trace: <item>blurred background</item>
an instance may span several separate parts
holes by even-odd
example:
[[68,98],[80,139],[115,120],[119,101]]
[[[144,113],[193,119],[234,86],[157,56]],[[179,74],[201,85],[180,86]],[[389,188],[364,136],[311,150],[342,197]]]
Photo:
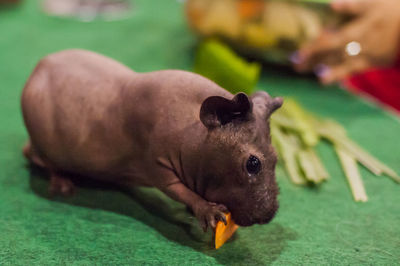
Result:
[[[230,46],[233,50],[249,60],[282,67],[285,72],[295,71],[304,75],[314,75],[323,84],[339,83],[341,87],[361,95],[367,96],[375,102],[398,112],[400,108],[398,49],[400,36],[399,4],[393,0],[384,0],[378,4],[371,0],[288,0],[221,0],[217,1],[205,0],[187,0],[177,1],[182,10],[169,10],[170,16],[165,25],[158,25],[161,18],[158,13],[168,11],[162,10],[155,3],[150,13],[137,3],[127,0],[46,0],[35,2],[29,10],[23,10],[27,4],[19,0],[2,0],[2,27],[11,27],[22,44],[29,40],[31,45],[37,45],[49,53],[40,42],[45,40],[49,50],[51,45],[65,45],[54,47],[53,51],[69,47],[77,47],[97,50],[104,53],[108,49],[118,47],[111,42],[121,43],[131,41],[150,43],[161,34],[181,34],[179,41],[165,48],[181,50],[181,58],[175,58],[176,63],[167,67],[188,68],[189,62],[178,65],[181,60],[196,53],[187,49],[194,49],[202,39],[217,38]],[[6,17],[24,12],[26,16],[32,16],[34,10],[44,15],[41,20],[24,28],[25,19],[18,24],[6,25],[11,22]],[[54,39],[34,37],[45,31]],[[93,35],[101,31],[101,37],[96,37],[96,47],[89,47],[95,42]],[[179,22],[188,26],[179,29],[173,25]],[[148,34],[154,37],[132,36],[132,34]],[[135,31],[135,27],[144,27],[148,30]],[[142,62],[135,70],[141,71]],[[120,50],[128,47],[120,44]],[[139,49],[131,49],[131,54]],[[167,29],[168,25],[174,29]]]

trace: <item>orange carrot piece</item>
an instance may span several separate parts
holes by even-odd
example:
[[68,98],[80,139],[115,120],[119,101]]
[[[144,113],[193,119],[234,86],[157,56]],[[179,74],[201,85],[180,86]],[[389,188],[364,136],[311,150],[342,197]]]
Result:
[[228,240],[230,239],[230,238],[239,227],[239,226],[235,224],[231,217],[231,213],[227,213],[226,216],[227,225],[223,224],[225,223],[220,221],[217,224],[215,232],[215,248],[218,249]]

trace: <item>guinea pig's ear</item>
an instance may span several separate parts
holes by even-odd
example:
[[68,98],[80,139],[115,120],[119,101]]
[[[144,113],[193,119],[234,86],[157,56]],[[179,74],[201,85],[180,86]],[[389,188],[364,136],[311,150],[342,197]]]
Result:
[[243,93],[238,93],[230,100],[220,96],[212,96],[205,99],[201,106],[200,113],[200,119],[205,126],[210,129],[224,125],[233,121],[245,121],[250,119],[252,111],[252,103],[249,99],[247,95]]
[[281,97],[274,97],[276,98],[271,98],[269,102],[267,104],[267,117],[271,116],[271,114],[281,107],[283,103],[283,98]]
[[269,118],[272,114],[274,112],[283,105],[283,98],[279,97],[272,98],[269,94],[263,91],[258,91],[252,95],[251,98],[253,102],[257,107],[257,110],[254,110],[264,114],[266,118]]

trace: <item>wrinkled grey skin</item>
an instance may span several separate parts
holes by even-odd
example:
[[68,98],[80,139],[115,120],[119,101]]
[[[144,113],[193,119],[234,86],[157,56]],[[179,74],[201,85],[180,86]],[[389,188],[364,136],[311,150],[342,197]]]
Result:
[[[196,74],[175,70],[166,70],[139,74],[113,60],[92,52],[80,50],[67,50],[47,56],[40,61],[25,86],[22,97],[22,109],[25,122],[30,138],[24,149],[24,154],[31,162],[48,170],[50,174],[50,192],[68,194],[72,193],[73,183],[67,178],[72,175],[110,182],[125,186],[155,186],[172,198],[190,207],[204,229],[215,228],[217,220],[224,220],[224,212],[230,211],[235,222],[241,226],[270,222],[278,207],[277,197],[278,191],[274,171],[277,158],[270,140],[268,120],[272,112],[281,106],[282,98],[271,98],[266,92],[257,92],[249,98],[243,92],[234,96],[211,81]],[[251,155],[256,156],[261,163],[261,170],[256,174],[248,174],[245,164]]]

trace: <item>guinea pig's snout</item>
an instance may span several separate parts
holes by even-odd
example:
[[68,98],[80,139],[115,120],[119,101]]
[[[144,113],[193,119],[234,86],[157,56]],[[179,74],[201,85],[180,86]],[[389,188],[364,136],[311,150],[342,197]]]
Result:
[[278,201],[275,201],[271,204],[269,204],[268,208],[264,209],[264,211],[258,216],[254,217],[254,223],[261,224],[265,224],[270,222],[274,217],[279,207]]
[[276,199],[268,202],[263,202],[263,204],[254,204],[253,206],[249,206],[244,208],[232,208],[231,212],[234,222],[240,226],[250,226],[254,224],[265,224],[270,222],[274,217],[279,207],[278,201]]

